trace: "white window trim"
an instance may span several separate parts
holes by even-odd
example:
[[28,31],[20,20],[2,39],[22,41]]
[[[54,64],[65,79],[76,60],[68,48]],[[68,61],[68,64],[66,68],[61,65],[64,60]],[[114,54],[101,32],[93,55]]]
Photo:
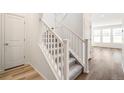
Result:
[[[100,31],[100,43],[105,43],[103,42],[103,35],[102,34],[103,29],[106,29],[108,28],[111,29],[111,35],[110,35],[110,44],[121,44],[121,43],[115,43],[113,42],[113,33],[112,32],[114,28],[122,27],[122,30],[124,30],[123,28],[123,25],[122,24],[117,24],[117,25],[109,25],[109,26],[97,26],[97,27],[93,27],[92,32],[93,32],[93,30],[102,30]],[[92,43],[97,43],[93,41],[94,40],[94,36],[91,37],[93,38]],[[122,40],[122,43],[123,43],[123,40]],[[108,42],[107,44],[109,44]],[[123,33],[122,36],[123,36]],[[92,34],[93,35],[93,34]],[[122,38],[123,39],[123,38]],[[98,42],[97,42],[98,43]]]

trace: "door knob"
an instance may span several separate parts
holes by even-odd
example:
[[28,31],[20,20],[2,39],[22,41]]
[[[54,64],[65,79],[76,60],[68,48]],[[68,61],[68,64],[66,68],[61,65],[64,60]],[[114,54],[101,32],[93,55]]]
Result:
[[5,46],[8,46],[10,44],[6,43],[5,42]]

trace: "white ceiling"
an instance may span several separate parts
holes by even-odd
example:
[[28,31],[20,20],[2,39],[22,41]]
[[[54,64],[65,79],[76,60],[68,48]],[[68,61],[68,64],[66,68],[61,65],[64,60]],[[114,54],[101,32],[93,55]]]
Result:
[[92,24],[93,26],[106,25],[111,25],[118,24],[122,24],[122,23],[124,19],[124,13],[95,13],[94,15],[93,13],[92,20]]

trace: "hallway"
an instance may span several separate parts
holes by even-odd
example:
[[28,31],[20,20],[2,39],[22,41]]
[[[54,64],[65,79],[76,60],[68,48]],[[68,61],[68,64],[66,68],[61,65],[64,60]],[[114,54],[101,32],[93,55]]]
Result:
[[83,74],[81,75],[76,79],[81,80],[123,80],[124,78],[124,73],[122,69],[121,60],[121,50],[115,49],[104,48],[94,47],[93,50],[92,54],[93,58],[91,62],[90,63],[90,70],[89,74]]

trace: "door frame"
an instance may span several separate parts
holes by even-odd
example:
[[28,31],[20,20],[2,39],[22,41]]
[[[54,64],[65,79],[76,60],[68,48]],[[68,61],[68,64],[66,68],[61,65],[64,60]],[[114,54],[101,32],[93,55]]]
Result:
[[122,28],[123,26],[122,35],[122,43],[123,41],[122,46],[122,68],[124,73],[124,61],[123,63],[124,57],[124,18],[122,21]]
[[[25,16],[21,15],[22,14],[9,13],[4,13],[0,14],[2,15],[2,63],[1,61],[2,69],[1,68],[2,72],[5,70],[5,47],[4,49],[5,45],[4,46],[5,42],[5,18],[6,14],[7,14],[20,17],[24,18],[24,56],[26,57],[25,49],[26,43],[26,33],[25,20]],[[26,63],[25,60],[26,62],[26,58],[24,58],[24,63]]]
[[[2,13],[0,13],[0,45],[1,43],[0,48],[0,64],[2,65]],[[2,70],[2,66],[1,65],[0,68],[0,72]]]

